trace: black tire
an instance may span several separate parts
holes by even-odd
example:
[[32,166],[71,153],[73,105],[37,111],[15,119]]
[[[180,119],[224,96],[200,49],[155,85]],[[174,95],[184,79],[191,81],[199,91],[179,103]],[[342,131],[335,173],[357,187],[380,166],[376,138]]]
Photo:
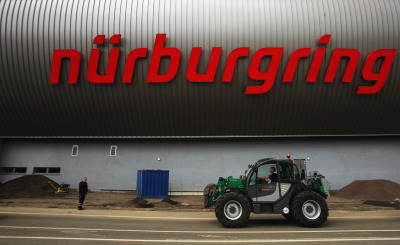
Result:
[[205,188],[203,192],[203,195],[208,195],[212,196],[214,192],[218,186],[215,184],[212,183],[208,184]]
[[246,196],[238,192],[232,192],[222,195],[217,201],[215,210],[216,216],[219,222],[224,226],[230,228],[236,228],[244,226],[248,222],[250,214],[250,204]]
[[203,192],[204,200],[204,208],[208,208],[211,207],[210,200],[212,197],[214,192],[217,188],[218,186],[215,184],[211,183],[206,186]]
[[286,218],[288,221],[292,221],[293,219],[293,215],[290,213],[286,214],[282,214],[282,216]]
[[315,192],[311,191],[305,191],[297,194],[293,200],[291,213],[293,216],[293,218],[298,225],[306,227],[319,227],[324,224],[327,220],[328,214],[328,208],[327,204],[325,200],[322,196]]

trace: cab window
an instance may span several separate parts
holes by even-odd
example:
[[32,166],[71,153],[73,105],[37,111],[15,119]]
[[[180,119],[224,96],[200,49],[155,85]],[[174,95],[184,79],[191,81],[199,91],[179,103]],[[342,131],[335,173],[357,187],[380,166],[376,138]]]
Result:
[[257,176],[257,171],[254,171],[250,178],[249,182],[249,186],[252,186],[257,184],[256,182],[257,178],[256,180]]
[[280,177],[282,181],[299,181],[300,179],[300,174],[296,165],[286,162],[280,162],[279,165],[279,169]]
[[259,177],[263,177],[268,176],[272,173],[270,171],[271,167],[274,167],[276,171],[277,167],[277,166],[276,162],[269,162],[267,163],[262,165],[258,167],[259,168],[255,171],[253,173],[250,178],[249,184],[250,186],[252,185],[261,184],[267,182],[268,182],[268,178],[267,181],[261,181],[256,178]]
[[280,179],[283,181],[291,181],[293,178],[292,174],[293,172],[292,167],[293,165],[286,162],[280,162],[279,167],[279,171]]
[[293,169],[294,179],[295,181],[299,181],[301,180],[300,173],[297,166],[295,165],[293,165]]

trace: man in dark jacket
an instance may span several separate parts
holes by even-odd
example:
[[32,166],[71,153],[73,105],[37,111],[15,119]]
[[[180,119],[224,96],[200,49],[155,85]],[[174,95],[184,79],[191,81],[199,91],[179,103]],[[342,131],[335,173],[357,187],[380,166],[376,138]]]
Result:
[[79,201],[78,210],[82,210],[83,209],[82,206],[85,199],[86,194],[88,193],[88,188],[87,179],[85,176],[82,181],[79,184]]

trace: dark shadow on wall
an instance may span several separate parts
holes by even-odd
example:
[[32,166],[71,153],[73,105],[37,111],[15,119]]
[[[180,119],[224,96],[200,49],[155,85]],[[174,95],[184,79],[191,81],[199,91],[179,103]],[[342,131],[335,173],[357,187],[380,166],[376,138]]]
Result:
[[0,139],[0,165],[2,161],[3,147],[4,145],[6,140],[4,139]]

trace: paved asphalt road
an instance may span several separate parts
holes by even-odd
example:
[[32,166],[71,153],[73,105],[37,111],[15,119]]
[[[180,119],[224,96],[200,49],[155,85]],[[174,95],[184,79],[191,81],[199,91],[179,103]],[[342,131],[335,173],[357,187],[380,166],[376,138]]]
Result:
[[72,244],[84,241],[84,244],[120,244],[124,243],[139,244],[217,244],[221,243],[242,244],[259,244],[268,242],[272,243],[301,244],[400,244],[400,210],[372,211],[331,211],[328,221],[324,227],[316,229],[298,227],[292,222],[287,221],[279,215],[252,215],[248,226],[240,229],[226,229],[218,223],[213,212],[173,212],[110,210],[85,210],[81,211],[66,209],[0,208],[0,244]]

